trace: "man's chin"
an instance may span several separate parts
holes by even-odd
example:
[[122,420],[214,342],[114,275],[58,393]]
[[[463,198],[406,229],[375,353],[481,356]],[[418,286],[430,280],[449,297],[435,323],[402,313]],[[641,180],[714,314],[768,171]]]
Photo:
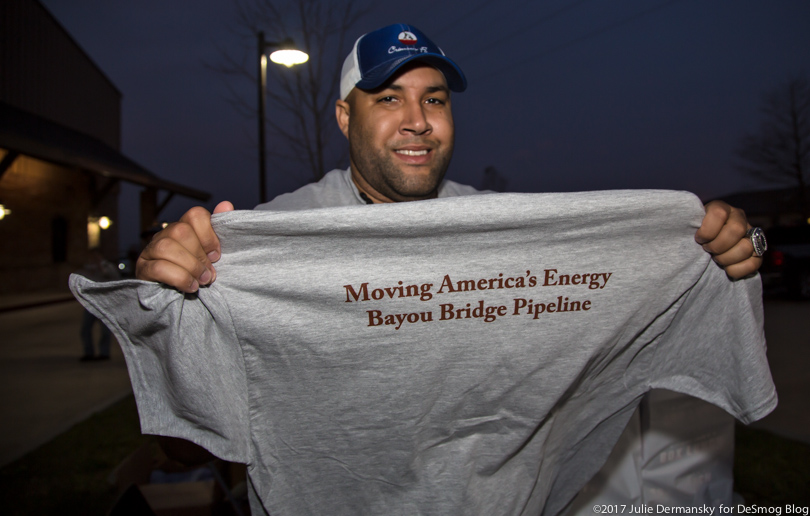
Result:
[[355,180],[359,186],[366,184],[367,193],[379,201],[403,202],[436,198],[446,170],[437,170],[435,166],[431,167],[398,167],[389,162],[384,164],[376,163],[368,163],[372,167],[376,165],[376,172],[371,177],[365,176],[359,171]]
[[428,194],[424,194],[405,196],[400,195],[391,197],[394,202],[410,202],[437,198],[437,191]]
[[433,178],[430,179],[426,178],[416,184],[397,185],[393,187],[389,188],[389,198],[398,202],[429,199],[437,197],[438,193],[438,189],[441,182],[441,178],[437,179]]

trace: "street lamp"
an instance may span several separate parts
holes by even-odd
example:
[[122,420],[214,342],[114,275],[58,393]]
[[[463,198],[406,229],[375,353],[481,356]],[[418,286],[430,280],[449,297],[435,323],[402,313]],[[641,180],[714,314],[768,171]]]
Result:
[[266,49],[273,47],[278,48],[270,56],[271,61],[289,67],[306,62],[308,58],[308,54],[296,49],[292,39],[288,38],[279,42],[269,42],[265,40],[264,31],[259,31],[258,36],[259,70],[258,93],[259,139],[259,183],[260,203],[267,203],[266,184],[265,143],[265,98],[266,80],[267,60]]

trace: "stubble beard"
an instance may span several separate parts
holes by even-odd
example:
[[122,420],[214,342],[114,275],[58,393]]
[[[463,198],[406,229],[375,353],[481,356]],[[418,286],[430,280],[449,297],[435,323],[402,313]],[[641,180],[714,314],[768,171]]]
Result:
[[446,173],[452,156],[453,146],[452,142],[441,149],[433,148],[433,162],[427,174],[409,174],[407,170],[410,165],[394,163],[396,158],[387,155],[388,149],[373,149],[363,143],[369,141],[359,134],[351,140],[357,143],[350,146],[350,156],[352,164],[357,168],[356,173],[360,174],[367,183],[379,193],[395,201],[402,201],[426,199],[436,197],[439,186]]

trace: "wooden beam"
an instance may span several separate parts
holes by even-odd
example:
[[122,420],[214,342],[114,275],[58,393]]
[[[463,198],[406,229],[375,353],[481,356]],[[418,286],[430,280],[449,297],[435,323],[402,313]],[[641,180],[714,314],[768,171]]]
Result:
[[19,155],[19,152],[11,150],[9,150],[4,157],[0,163],[0,180],[4,174],[10,167]]
[[169,191],[168,190],[167,195],[163,201],[157,206],[156,213],[156,217],[160,215],[160,214],[163,210],[168,204],[171,201],[175,194],[175,192]]
[[97,208],[100,203],[113,188],[120,183],[120,180],[115,178],[109,178],[106,182],[102,187],[92,192],[91,207],[93,209]]
[[141,233],[145,232],[157,224],[157,188],[146,188],[140,192],[140,229]]

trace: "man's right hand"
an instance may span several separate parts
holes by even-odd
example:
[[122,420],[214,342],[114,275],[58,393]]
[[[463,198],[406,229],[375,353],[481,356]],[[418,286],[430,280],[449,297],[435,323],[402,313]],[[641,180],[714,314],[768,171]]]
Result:
[[[148,281],[160,282],[187,293],[195,293],[201,285],[208,285],[216,279],[216,272],[212,264],[219,260],[221,251],[219,241],[211,226],[211,214],[203,207],[195,207],[186,212],[179,221],[169,225],[163,230],[156,234],[140,255],[136,264],[136,278]],[[215,207],[214,213],[220,213],[234,210],[233,204],[225,200]]]

